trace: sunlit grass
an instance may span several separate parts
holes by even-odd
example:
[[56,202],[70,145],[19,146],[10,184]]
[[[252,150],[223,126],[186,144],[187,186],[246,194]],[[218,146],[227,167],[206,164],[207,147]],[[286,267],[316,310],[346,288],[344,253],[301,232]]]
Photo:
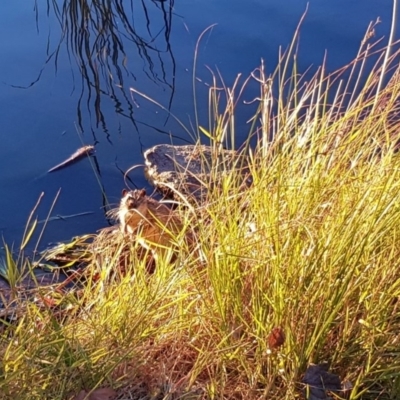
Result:
[[[327,75],[323,66],[311,77],[298,75],[292,46],[281,58],[276,71],[268,77],[262,65],[249,79],[256,79],[260,85],[257,113],[252,120],[248,141],[243,145],[253,184],[244,190],[240,171],[232,171],[210,177],[211,182],[220,181],[220,185],[210,185],[206,201],[197,209],[181,207],[182,216],[193,221],[197,249],[182,245],[173,264],[158,260],[154,273],[148,274],[147,257],[140,257],[137,251],[115,237],[102,238],[92,247],[93,259],[81,293],[60,298],[57,307],[28,302],[24,316],[4,329],[0,341],[2,358],[0,388],[6,399],[73,399],[82,388],[88,391],[111,386],[125,399],[237,399],[293,399],[302,397],[302,378],[309,364],[328,361],[332,372],[351,384],[348,399],[400,398],[399,304],[400,282],[398,269],[400,228],[400,162],[398,152],[398,100],[400,93],[399,69],[394,63],[399,54],[392,54],[386,69],[382,69],[382,55],[365,41],[354,63],[336,73]],[[225,86],[217,75],[210,90],[209,126],[200,128],[218,154],[222,144],[235,143],[235,115],[239,94],[244,90],[237,81],[232,89],[218,90]],[[281,346],[271,346],[270,335],[274,328],[282,329],[286,338]],[[377,62],[370,72],[365,69],[371,52],[375,52]],[[387,84],[376,92],[381,74],[385,74]]]

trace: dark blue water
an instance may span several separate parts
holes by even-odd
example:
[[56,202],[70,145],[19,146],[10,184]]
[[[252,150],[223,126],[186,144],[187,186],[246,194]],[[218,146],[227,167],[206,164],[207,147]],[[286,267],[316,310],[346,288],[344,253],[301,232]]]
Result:
[[[271,73],[276,66],[279,46],[287,47],[308,2],[304,0],[175,0],[162,2],[150,0],[110,1],[114,6],[113,12],[103,19],[89,0],[93,24],[81,18],[80,12],[76,12],[76,0],[2,0],[0,6],[0,231],[8,243],[19,243],[28,217],[42,191],[44,196],[35,215],[42,220],[48,214],[57,192],[62,189],[51,215],[71,215],[84,212],[93,213],[85,216],[49,222],[41,243],[41,247],[107,226],[104,210],[108,205],[116,206],[125,183],[121,172],[133,165],[142,163],[142,152],[153,145],[172,141],[178,145],[191,138],[165,111],[138,95],[132,96],[129,88],[134,87],[164,106],[189,127],[194,123],[194,107],[192,78],[195,46],[200,35],[207,27],[217,24],[205,34],[199,46],[197,65],[197,98],[200,121],[207,125],[207,84],[212,78],[206,66],[220,72],[229,87],[239,72],[245,77],[265,60],[267,71]],[[331,71],[351,61],[356,54],[368,24],[379,17],[381,21],[376,30],[376,37],[388,36],[391,20],[392,0],[309,0],[308,11],[301,29],[299,66],[304,71],[311,65],[319,65],[328,50],[327,67]],[[74,152],[83,144],[96,144],[96,157],[92,165],[87,159],[54,174],[46,174],[47,170]],[[250,128],[246,122],[252,111],[251,106],[242,105],[238,111],[237,130],[243,139]],[[147,186],[142,169],[138,167],[129,176],[138,187]],[[258,93],[258,86],[254,84],[247,89],[244,100],[252,100]],[[104,29],[99,31],[99,18]]]

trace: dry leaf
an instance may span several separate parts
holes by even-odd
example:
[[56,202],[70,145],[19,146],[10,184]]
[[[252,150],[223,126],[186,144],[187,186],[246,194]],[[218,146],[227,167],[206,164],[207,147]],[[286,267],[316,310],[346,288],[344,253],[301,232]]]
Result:
[[285,335],[283,329],[279,327],[274,327],[270,333],[268,337],[268,344],[270,349],[274,349],[278,348],[284,344],[285,339]]
[[88,397],[88,392],[84,390],[81,390],[79,394],[76,396],[74,400],[113,400],[116,396],[117,394],[113,389],[109,388],[101,388],[94,390]]

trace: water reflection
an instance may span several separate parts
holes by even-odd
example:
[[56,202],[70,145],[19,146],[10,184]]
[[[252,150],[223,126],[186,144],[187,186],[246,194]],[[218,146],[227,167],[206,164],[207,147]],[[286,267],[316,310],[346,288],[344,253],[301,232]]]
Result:
[[[135,110],[137,106],[129,94],[129,82],[144,77],[167,93],[167,102],[170,108],[174,97],[176,64],[170,40],[173,18],[174,0],[165,1],[149,0],[102,0],[98,1],[84,0],[65,0],[61,3],[56,0],[46,0],[47,4],[46,14],[49,19],[56,17],[61,29],[61,36],[54,50],[51,46],[49,33],[46,64],[53,60],[57,72],[61,51],[65,49],[68,55],[73,76],[73,91],[80,90],[77,106],[77,128],[83,133],[86,118],[95,123],[96,128],[101,127],[110,141],[105,112],[110,105],[104,106],[105,97],[112,101],[116,113],[129,119],[137,130],[137,125],[143,123],[135,118]],[[39,30],[40,7],[37,0],[35,0],[36,21]],[[40,80],[42,70],[37,79],[30,86]],[[159,133],[171,134],[157,128]],[[90,127],[96,141],[94,129]]]

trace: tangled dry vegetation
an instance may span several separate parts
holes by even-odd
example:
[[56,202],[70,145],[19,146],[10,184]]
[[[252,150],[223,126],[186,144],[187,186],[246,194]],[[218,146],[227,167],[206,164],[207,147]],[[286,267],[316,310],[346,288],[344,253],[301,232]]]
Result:
[[[52,300],[41,303],[26,300],[24,312],[16,322],[6,321],[0,339],[0,390],[4,399],[75,399],[79,398],[160,399],[262,399],[326,398],[318,395],[352,399],[392,399],[400,397],[400,285],[398,261],[400,257],[400,157],[398,153],[400,70],[395,63],[398,53],[391,57],[385,67],[374,46],[364,45],[353,64],[328,76],[322,66],[310,80],[297,74],[290,47],[274,74],[267,78],[262,66],[250,77],[260,83],[261,92],[248,140],[244,146],[253,182],[247,190],[240,190],[236,171],[225,175],[220,186],[209,188],[206,202],[197,208],[182,206],[176,210],[195,233],[197,252],[182,244],[181,234],[171,248],[176,260],[168,263],[168,254],[158,258],[149,272],[149,258],[137,244],[127,244],[120,235],[104,235],[86,247],[89,263],[78,289],[62,294],[46,293]],[[216,80],[210,90],[210,126],[202,129],[217,152],[220,142],[234,138],[235,93],[243,92],[236,82],[232,89],[220,92]],[[316,392],[306,376],[312,363],[319,366],[328,361],[329,372],[317,376]],[[378,60],[369,73],[364,72],[369,56]],[[224,110],[218,111],[221,92],[226,94]],[[338,382],[335,386],[328,383],[327,376]],[[378,86],[383,73],[386,85]]]

